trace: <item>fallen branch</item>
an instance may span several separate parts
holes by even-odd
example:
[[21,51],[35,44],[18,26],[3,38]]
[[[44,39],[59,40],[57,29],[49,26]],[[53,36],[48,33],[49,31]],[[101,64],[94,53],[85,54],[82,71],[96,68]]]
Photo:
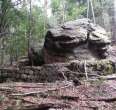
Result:
[[22,98],[21,100],[24,102],[31,103],[32,104],[36,104],[30,100],[26,100]]
[[58,90],[67,88],[71,86],[72,85],[69,85],[65,86],[57,88],[50,89],[43,91],[30,92],[22,94],[12,94],[9,96],[24,96],[35,95],[44,93],[52,91],[58,91]]
[[[42,83],[38,84],[33,86],[34,85],[23,85],[23,82],[22,85],[18,85],[10,84],[12,85],[8,84],[9,85],[4,84],[6,85],[0,84],[0,88],[4,87],[9,88],[19,87],[26,88],[41,88],[43,86],[47,85],[47,82],[46,84]],[[49,84],[49,83],[48,82],[48,84]]]
[[59,98],[70,101],[78,101],[79,99],[79,97],[77,96],[60,96],[58,97],[57,95],[57,98]]
[[12,91],[13,89],[9,87],[0,87],[0,91]]
[[113,75],[102,76],[98,77],[101,79],[108,80],[116,80],[116,74],[111,74]]
[[116,101],[116,97],[105,97],[103,98],[91,98],[84,100],[81,101],[100,101],[111,102]]
[[65,104],[62,103],[58,103],[54,104],[50,103],[48,103],[44,104],[34,105],[24,107],[19,110],[47,110],[51,108],[57,108],[55,109],[61,108],[59,109],[64,108],[69,108],[70,110],[71,106],[68,104],[63,103]]

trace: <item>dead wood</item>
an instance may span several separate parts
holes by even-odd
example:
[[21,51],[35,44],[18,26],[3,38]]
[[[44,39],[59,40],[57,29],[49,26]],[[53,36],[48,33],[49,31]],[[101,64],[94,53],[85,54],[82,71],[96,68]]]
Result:
[[116,80],[116,74],[112,74],[112,75],[103,76],[99,76],[100,79],[109,80]]
[[70,110],[71,106],[68,104],[63,103],[65,104],[62,103],[58,103],[54,104],[50,103],[48,103],[44,104],[34,105],[24,107],[24,108],[19,109],[22,110],[47,110],[51,108],[57,108],[55,109],[62,108],[69,108]]
[[68,85],[66,86],[65,86],[57,88],[50,89],[43,91],[39,91],[31,92],[20,94],[12,94],[9,96],[24,96],[22,97],[26,96],[35,95],[45,93],[52,91],[56,91],[67,88],[73,85]]
[[85,100],[82,101],[100,101],[111,102],[116,101],[116,97],[107,97],[101,98],[97,97],[99,98],[93,98]]

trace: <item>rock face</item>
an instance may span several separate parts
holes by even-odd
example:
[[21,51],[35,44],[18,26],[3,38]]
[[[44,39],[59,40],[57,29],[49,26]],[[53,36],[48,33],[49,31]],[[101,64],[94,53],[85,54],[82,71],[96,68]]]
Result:
[[116,73],[116,62],[111,60],[107,60],[91,61],[75,61],[77,60],[69,62],[64,63],[46,64],[42,66],[36,66],[38,67],[32,66],[27,66],[17,67],[19,66],[13,67],[8,67],[0,68],[0,82],[4,82],[8,80],[10,81],[19,82],[23,81],[24,82],[52,82],[68,80],[68,81],[73,80],[80,80],[84,78],[86,78],[86,73],[87,71],[87,76],[91,79],[99,78],[106,75],[111,75]]
[[111,60],[116,61],[116,46],[114,45],[115,46],[111,46],[109,50],[110,55],[110,59],[113,59]]
[[101,27],[92,23],[89,19],[78,19],[78,20],[67,22],[66,23],[62,25],[49,30],[48,31],[45,37],[44,47],[43,49],[44,59],[45,63],[64,62],[66,62],[72,60],[83,60],[100,59],[104,59],[108,57],[108,49],[111,42],[108,36],[106,31]]

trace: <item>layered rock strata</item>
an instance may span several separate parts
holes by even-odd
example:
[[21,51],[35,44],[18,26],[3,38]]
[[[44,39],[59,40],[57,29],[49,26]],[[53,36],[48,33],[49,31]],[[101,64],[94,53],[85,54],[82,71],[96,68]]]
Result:
[[108,57],[109,56],[108,52],[109,46],[111,42],[110,38],[109,38],[107,33],[103,28],[98,25],[94,24],[88,19],[81,19],[77,20],[64,23],[66,24],[61,25],[49,30],[48,31],[45,37],[44,47],[43,49],[44,59],[45,63],[64,62],[66,62],[72,60],[83,60],[100,59],[104,59]]

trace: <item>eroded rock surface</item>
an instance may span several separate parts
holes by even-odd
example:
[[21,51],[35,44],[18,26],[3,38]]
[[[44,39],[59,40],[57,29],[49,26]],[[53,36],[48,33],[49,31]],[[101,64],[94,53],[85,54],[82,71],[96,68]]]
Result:
[[109,37],[108,36],[106,31],[101,27],[92,23],[89,19],[80,19],[78,20],[67,22],[66,23],[62,25],[49,30],[48,31],[45,37],[44,48],[44,59],[45,63],[64,62],[66,62],[72,60],[83,60],[100,59],[104,59],[108,57],[108,51],[110,43],[111,42]]
[[42,66],[36,66],[38,67],[32,66],[32,67],[30,66],[14,67],[0,68],[0,82],[4,82],[8,80],[12,81],[16,81],[33,82],[51,82],[67,80],[72,80],[84,78],[86,77],[86,72],[90,79],[96,78],[96,79],[100,77],[100,76],[109,75],[116,73],[116,62],[114,61],[109,60],[91,61],[75,61],[77,60],[65,63],[62,63],[46,64]]

